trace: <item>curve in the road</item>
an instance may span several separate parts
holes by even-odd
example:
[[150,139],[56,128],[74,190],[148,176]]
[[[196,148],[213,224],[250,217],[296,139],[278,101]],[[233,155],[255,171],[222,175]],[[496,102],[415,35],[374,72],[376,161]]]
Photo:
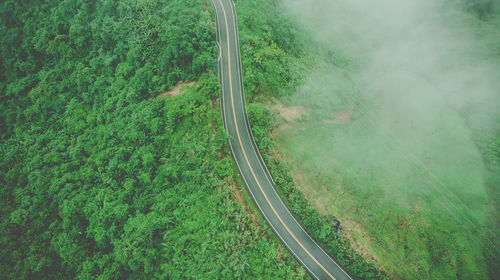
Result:
[[285,204],[275,189],[274,183],[261,157],[253,137],[246,113],[243,87],[236,14],[232,0],[211,0],[215,11],[217,26],[217,39],[220,51],[218,62],[219,76],[222,87],[221,103],[224,125],[228,133],[232,137],[229,141],[231,152],[246,187],[264,218],[285,246],[310,274],[317,279],[332,279],[343,280],[352,279],[345,270],[330,257],[313,238],[309,236]]

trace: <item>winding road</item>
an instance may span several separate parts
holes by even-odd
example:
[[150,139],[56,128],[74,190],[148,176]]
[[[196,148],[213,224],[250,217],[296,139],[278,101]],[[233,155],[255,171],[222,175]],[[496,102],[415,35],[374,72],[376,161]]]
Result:
[[240,174],[249,193],[266,221],[286,247],[303,267],[316,279],[332,279],[343,280],[352,279],[320,246],[305,230],[290,211],[276,191],[273,181],[260,155],[252,134],[245,108],[245,103],[243,86],[236,13],[232,0],[211,0],[215,10],[217,27],[217,39],[220,49],[220,55],[218,59],[218,66],[219,76],[222,87],[221,101],[224,126],[230,136],[229,145]]

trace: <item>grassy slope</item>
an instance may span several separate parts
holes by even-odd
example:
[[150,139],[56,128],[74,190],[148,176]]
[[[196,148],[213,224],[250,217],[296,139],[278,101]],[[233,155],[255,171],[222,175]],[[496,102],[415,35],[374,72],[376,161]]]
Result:
[[[427,149],[421,152],[430,155],[425,162],[413,160],[422,156],[403,152],[408,148],[401,145],[401,135],[380,135],[361,120],[351,125],[326,125],[316,122],[304,124],[305,131],[291,129],[280,133],[280,150],[294,162],[299,163],[296,171],[306,176],[309,198],[324,213],[332,214],[340,218],[349,234],[353,234],[353,238],[374,254],[379,262],[389,271],[404,278],[412,278],[416,275],[423,275],[427,278],[438,277],[452,278],[458,266],[464,263],[472,270],[474,277],[484,277],[485,263],[481,260],[481,240],[468,241],[476,234],[475,225],[471,225],[463,219],[473,219],[484,225],[484,214],[485,194],[482,163],[479,154],[470,137],[466,137],[463,142],[465,148],[459,151],[448,149],[446,140],[456,140],[454,133],[435,136],[440,138],[434,149]],[[463,232],[462,223],[466,224],[466,230],[474,230],[473,236],[467,232]],[[471,218],[467,208],[476,209]],[[453,166],[444,163],[449,161],[458,162]],[[463,200],[469,201],[467,205],[461,204]],[[459,222],[455,221],[453,216],[458,216]],[[449,270],[450,262],[454,268]],[[451,273],[442,275],[443,271]]]

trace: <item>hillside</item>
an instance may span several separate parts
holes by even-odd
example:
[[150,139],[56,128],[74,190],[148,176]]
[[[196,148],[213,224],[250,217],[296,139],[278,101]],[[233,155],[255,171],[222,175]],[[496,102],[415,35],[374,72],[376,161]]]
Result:
[[268,134],[277,144],[268,154],[281,158],[298,188],[304,193],[311,206],[325,216],[332,215],[338,218],[344,230],[342,236],[350,240],[357,252],[376,263],[393,279],[497,279],[499,274],[497,262],[500,255],[498,248],[499,163],[500,99],[499,91],[500,55],[499,51],[500,10],[495,1],[397,1],[387,0],[370,3],[363,1],[305,1],[283,0],[282,9],[294,20],[301,42],[312,61],[304,79],[298,87],[266,103],[278,118],[274,132]]

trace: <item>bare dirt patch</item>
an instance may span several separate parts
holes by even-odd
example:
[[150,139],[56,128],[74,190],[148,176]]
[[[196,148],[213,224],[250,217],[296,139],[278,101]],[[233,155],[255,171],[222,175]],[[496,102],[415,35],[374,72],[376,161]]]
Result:
[[330,124],[343,124],[351,122],[351,115],[355,107],[355,104],[353,103],[347,108],[343,110],[334,112],[336,116],[334,119],[328,120],[323,120],[323,122]]
[[259,221],[255,215],[247,204],[243,195],[237,186],[235,181],[233,177],[231,177],[229,182],[236,201],[240,206],[242,206],[247,215],[251,218],[251,220],[254,225],[254,226],[259,227],[260,225]]
[[209,12],[209,9],[207,5],[206,0],[202,0],[204,7],[207,12]]
[[217,107],[218,103],[218,99],[214,99],[216,98],[212,99],[211,100],[211,106],[213,110],[214,108],[214,111]]
[[369,249],[362,245],[360,241],[352,236],[354,236],[353,232],[357,232],[360,237],[367,243],[375,244],[373,243],[377,242],[364,232],[366,232],[362,225],[349,220],[345,220],[342,222],[344,230],[341,234],[341,236],[346,239],[351,243],[353,249],[358,253],[365,259],[369,261],[377,264],[383,271],[387,271],[380,260],[378,259],[376,255],[372,254]]
[[273,106],[273,109],[279,113],[281,117],[290,122],[292,122],[304,115],[309,115],[310,113],[310,109],[309,111],[306,107],[300,106],[284,106],[284,105],[280,103],[278,103]]
[[170,97],[180,95],[178,94],[182,94],[186,91],[181,89],[183,88],[181,87],[188,85],[193,85],[195,84],[194,80],[193,82],[180,82],[172,89],[161,94],[157,95],[157,98],[160,98],[168,96]]
[[210,122],[209,125],[210,129],[211,127],[212,133],[212,134],[209,141],[212,142],[215,138],[215,134],[216,136],[217,131],[213,122]]

